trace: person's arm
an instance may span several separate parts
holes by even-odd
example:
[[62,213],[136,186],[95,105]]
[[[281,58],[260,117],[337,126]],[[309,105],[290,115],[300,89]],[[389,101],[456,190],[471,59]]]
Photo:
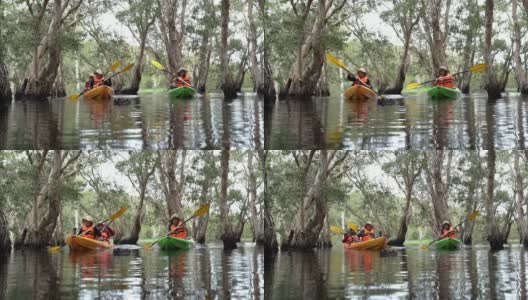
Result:
[[356,79],[356,77],[352,74],[348,73],[350,74],[347,74],[347,79],[350,81],[354,82]]
[[370,79],[367,79],[366,85],[370,88],[373,89],[372,85],[370,81]]
[[108,78],[110,79],[106,79],[104,82],[104,85],[108,86],[112,86],[112,79]]

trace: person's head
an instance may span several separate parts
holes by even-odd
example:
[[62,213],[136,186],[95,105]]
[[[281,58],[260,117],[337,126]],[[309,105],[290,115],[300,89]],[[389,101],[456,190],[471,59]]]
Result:
[[446,76],[449,72],[448,68],[445,66],[441,66],[439,69],[439,75],[442,76]]
[[446,222],[445,220],[442,224],[442,228],[445,229],[449,229],[451,225],[451,224],[450,222],[446,220]]
[[173,214],[171,217],[171,224],[174,225],[178,225],[183,222],[182,221],[181,218],[179,218],[177,214]]
[[179,68],[178,72],[177,72],[179,76],[184,76],[187,72],[188,71],[184,68],[182,67],[180,68]]
[[93,220],[90,216],[86,216],[82,218],[82,221],[83,225],[88,226],[92,226],[93,224]]
[[90,75],[89,78],[90,80],[94,79],[94,75]]
[[349,228],[348,233],[350,235],[355,235],[356,233],[356,231],[351,228]]
[[366,76],[367,76],[367,70],[364,68],[359,68],[357,71],[357,73],[358,77],[363,78]]
[[99,78],[103,77],[103,73],[102,70],[99,69],[94,72],[94,77]]
[[371,222],[366,222],[365,224],[365,228],[368,230],[372,230],[373,228],[373,226]]

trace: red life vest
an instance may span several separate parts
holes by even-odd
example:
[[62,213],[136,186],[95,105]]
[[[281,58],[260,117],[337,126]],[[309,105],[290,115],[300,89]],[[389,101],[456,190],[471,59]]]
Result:
[[[178,226],[171,224],[169,228],[169,231],[172,231],[170,235],[172,237],[183,239],[187,238],[188,234],[188,233],[185,227],[181,226],[178,228]],[[178,229],[174,230],[176,227]]]
[[440,76],[436,81],[436,86],[441,87],[451,88],[455,88],[454,79],[451,75],[451,74],[448,73],[446,76]]
[[[368,83],[368,79],[369,80],[367,75],[362,78],[361,78],[358,76],[355,77],[356,79],[353,84],[353,86],[358,85],[367,85],[368,87],[367,81]],[[357,81],[360,81],[365,84],[362,84],[359,82]]]
[[375,235],[375,231],[374,229],[368,230],[365,226],[362,230],[364,234],[361,239],[363,241],[367,241],[373,239]]
[[94,83],[94,87],[99,86],[97,85],[101,85],[103,84],[105,80],[104,76],[100,77],[102,78],[97,78],[97,76],[94,76],[94,80],[93,78]]
[[183,87],[185,86],[190,87],[192,86],[190,81],[190,77],[188,73],[187,73],[183,76],[178,76],[176,80],[176,87]]
[[95,239],[96,238],[94,228],[94,226],[87,226],[83,224],[81,230],[82,234],[83,232],[82,237],[83,237],[91,239]]
[[[451,224],[450,227],[447,229],[442,229],[442,238],[450,238],[455,239],[456,237],[456,233],[453,229],[453,227]],[[443,235],[448,232],[451,232],[446,235]]]

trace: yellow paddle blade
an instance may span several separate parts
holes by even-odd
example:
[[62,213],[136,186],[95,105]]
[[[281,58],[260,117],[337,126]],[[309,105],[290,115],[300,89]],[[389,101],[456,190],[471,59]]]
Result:
[[121,64],[121,62],[120,61],[116,61],[115,63],[111,65],[109,69],[113,72],[115,72],[115,71]]
[[126,212],[128,208],[126,207],[122,207],[119,211],[113,214],[110,218],[112,220],[113,220],[121,216]]
[[359,226],[355,224],[350,221],[347,221],[346,223],[348,227],[354,230],[354,231],[358,231],[359,230]]
[[411,83],[409,84],[404,88],[409,89],[414,89],[419,87],[420,86],[422,85],[418,83]]
[[134,64],[130,64],[128,65],[119,71],[121,73],[126,72],[130,70],[134,67]]
[[198,217],[205,215],[208,212],[210,207],[210,203],[208,203],[202,206],[195,212],[193,216]]
[[478,64],[473,66],[468,70],[474,73],[480,72],[484,71],[487,67],[487,64]]
[[338,234],[344,234],[344,231],[339,227],[332,225],[330,226],[330,230]]
[[53,251],[55,252],[60,250],[62,246],[58,245],[60,246],[56,246],[48,248],[49,251]]
[[147,244],[149,245],[146,245],[142,248],[149,250],[147,249],[152,249],[154,244]]
[[480,215],[480,212],[478,211],[474,211],[474,212],[469,215],[468,214],[467,220],[470,221],[474,220],[476,217]]
[[428,245],[422,245],[419,247],[423,250],[425,250],[430,246]]
[[72,101],[75,101],[79,99],[81,95],[82,94],[78,93],[76,94],[75,94],[68,96],[68,99]]
[[162,64],[155,60],[153,60],[152,59],[151,64],[160,70],[165,71],[166,69]]
[[347,68],[347,66],[340,60],[331,54],[330,53],[326,53],[326,59],[333,64],[343,68]]

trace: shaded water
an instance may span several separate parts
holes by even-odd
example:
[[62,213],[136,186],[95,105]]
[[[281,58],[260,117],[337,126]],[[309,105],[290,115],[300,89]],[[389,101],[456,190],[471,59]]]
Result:
[[334,90],[336,96],[306,100],[292,100],[278,101],[270,109],[266,110],[266,149],[354,149],[377,150],[416,149],[453,149],[457,150],[470,149],[525,149],[527,145],[526,139],[528,124],[528,98],[524,99],[517,94],[511,94],[494,102],[488,102],[486,94],[474,94],[454,100],[433,101],[428,99],[423,95],[414,95],[403,98],[382,101],[356,102],[345,100]]
[[477,245],[456,251],[421,250],[418,245],[414,245],[397,249],[397,256],[382,257],[379,252],[346,250],[336,244],[331,250],[318,250],[312,253],[280,253],[273,257],[267,256],[265,260],[265,294],[274,299],[438,299],[524,299],[528,298],[527,285],[527,270],[528,253],[519,246],[514,246],[498,252],[491,252],[486,245]]
[[31,101],[15,101],[6,109],[0,111],[0,149],[174,149],[178,148],[193,149],[223,149],[238,148],[261,149],[263,142],[263,102],[253,94],[244,94],[231,101],[224,101],[222,95],[210,93],[207,97],[197,97],[192,100],[169,99],[166,94],[150,94],[137,97],[115,97],[113,101],[82,99],[75,102],[64,99],[55,99],[41,102]]
[[59,253],[51,253],[47,251],[16,251],[10,256],[0,256],[0,299],[179,299],[183,298],[196,299],[262,299],[264,285],[263,276],[263,250],[250,243],[230,252],[224,252],[222,244],[209,244],[186,251],[161,252],[157,249],[149,250],[112,249],[85,253],[77,253],[64,249]]

